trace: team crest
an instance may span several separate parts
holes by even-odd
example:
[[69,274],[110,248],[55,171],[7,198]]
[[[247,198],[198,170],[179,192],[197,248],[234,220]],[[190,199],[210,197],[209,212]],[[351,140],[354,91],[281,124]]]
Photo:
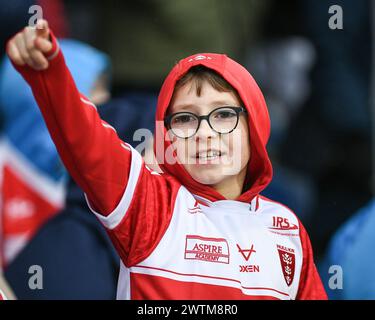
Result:
[[289,287],[292,283],[294,278],[295,270],[295,254],[294,249],[284,247],[284,246],[277,245],[277,249],[278,251],[282,269],[286,283]]

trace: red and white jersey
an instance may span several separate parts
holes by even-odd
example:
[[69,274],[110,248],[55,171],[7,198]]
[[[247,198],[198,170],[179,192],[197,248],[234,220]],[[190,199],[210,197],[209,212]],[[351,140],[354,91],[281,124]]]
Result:
[[121,268],[117,298],[127,299],[325,299],[326,295],[314,264],[310,241],[302,225],[290,210],[259,195],[272,178],[272,167],[266,151],[270,125],[266,106],[259,89],[245,69],[223,55],[207,54],[188,58],[178,64],[167,77],[159,96],[156,119],[161,120],[166,112],[176,80],[193,65],[204,64],[218,72],[237,89],[248,110],[252,154],[249,166],[249,188],[237,200],[227,200],[216,191],[191,179],[183,168],[176,166],[163,166],[164,175],[154,172],[145,165],[139,153],[119,139],[114,128],[100,119],[95,106],[78,92],[53,35],[53,48],[48,56],[51,60],[47,70],[35,71],[28,67],[15,66],[31,87],[58,151],[68,171],[84,191],[91,208],[105,226],[121,258]]
[[[294,214],[287,207],[258,195],[249,203],[227,200],[213,202],[192,194],[182,186],[177,191],[170,214],[161,215],[155,211],[154,202],[158,199],[152,195],[142,195],[152,175],[145,167],[141,157],[136,150],[132,149],[132,166],[127,188],[117,208],[106,217],[92,210],[108,229],[112,239],[118,239],[117,244],[122,259],[117,299],[291,299],[302,298],[304,294],[311,294],[308,298],[323,298],[319,280],[311,258],[311,250],[305,230]],[[148,196],[149,206],[133,199],[139,197]],[[148,241],[154,233],[161,233],[153,242]],[[131,257],[128,252],[129,247],[121,247],[125,243],[131,243]],[[310,279],[306,279],[306,269],[302,273],[303,264],[308,270]],[[140,243],[131,242],[135,236]],[[146,220],[155,221],[155,225],[149,224]],[[303,292],[307,286],[310,292]],[[161,176],[155,179],[165,179]]]

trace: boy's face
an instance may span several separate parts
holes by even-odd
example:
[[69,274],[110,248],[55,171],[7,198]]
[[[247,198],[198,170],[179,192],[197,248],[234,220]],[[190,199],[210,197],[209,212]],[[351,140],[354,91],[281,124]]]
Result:
[[[247,167],[250,157],[250,152],[249,131],[247,117],[246,113],[239,113],[239,117],[238,124],[232,132],[223,134],[219,134],[212,129],[206,120],[202,120],[198,130],[194,135],[189,138],[185,139],[177,137],[169,130],[169,134],[177,154],[178,161],[182,164],[193,179],[200,183],[211,186],[223,194],[227,190],[236,185],[242,188],[246,175]],[[238,107],[242,105],[241,103],[233,92],[220,92],[213,88],[209,83],[205,81],[202,86],[201,94],[198,97],[194,83],[188,83],[177,90],[174,94],[169,110],[169,114],[173,114],[179,112],[191,112],[198,116],[207,115],[212,111],[220,107],[229,106]],[[220,125],[221,121],[228,121],[226,113],[220,113],[215,117]]]

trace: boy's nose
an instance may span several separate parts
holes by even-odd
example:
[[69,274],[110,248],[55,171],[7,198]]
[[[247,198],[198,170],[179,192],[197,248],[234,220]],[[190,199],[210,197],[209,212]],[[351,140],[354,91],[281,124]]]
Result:
[[196,133],[196,139],[203,140],[213,138],[217,136],[219,134],[212,129],[211,128],[207,120],[206,119],[202,119],[198,130]]

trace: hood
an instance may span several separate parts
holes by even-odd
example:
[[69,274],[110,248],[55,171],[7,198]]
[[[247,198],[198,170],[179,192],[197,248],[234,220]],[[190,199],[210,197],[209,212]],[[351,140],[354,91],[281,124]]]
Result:
[[[249,202],[269,184],[272,179],[272,166],[266,148],[270,133],[270,120],[265,100],[261,91],[254,79],[245,68],[225,55],[221,54],[204,53],[190,56],[182,60],[177,64],[173,68],[165,80],[161,89],[158,99],[156,118],[157,123],[163,120],[171,100],[176,82],[192,67],[198,65],[202,65],[215,71],[219,74],[236,89],[244,105],[248,112],[248,121],[250,137],[251,155],[247,170],[247,177],[245,183],[246,187],[243,193],[235,200],[245,202]],[[163,163],[162,159],[158,159],[160,167],[164,173],[172,175],[193,194],[203,197],[211,201],[225,200],[225,197],[209,186],[197,182],[191,177],[181,164],[173,164]],[[167,131],[165,127],[156,125],[155,137],[165,137]],[[171,141],[164,140],[164,151],[171,145]],[[159,156],[156,151],[157,147],[155,142],[154,148],[156,156]]]

